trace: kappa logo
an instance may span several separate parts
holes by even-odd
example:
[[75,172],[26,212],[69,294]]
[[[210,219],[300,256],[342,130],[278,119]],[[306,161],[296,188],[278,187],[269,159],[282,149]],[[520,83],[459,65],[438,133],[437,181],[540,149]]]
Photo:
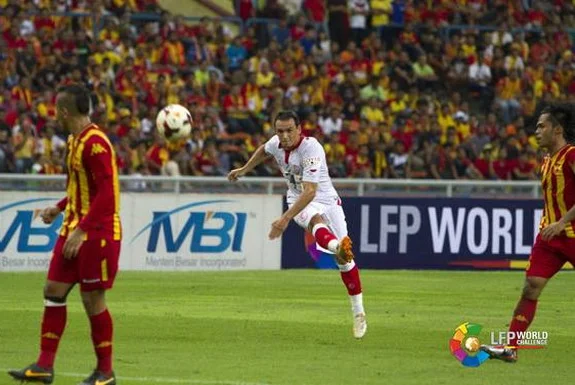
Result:
[[58,340],[60,337],[54,333],[49,332],[42,334],[42,338],[44,338]]
[[91,151],[91,155],[97,155],[102,153],[106,153],[107,151],[100,143],[96,143],[92,146]]

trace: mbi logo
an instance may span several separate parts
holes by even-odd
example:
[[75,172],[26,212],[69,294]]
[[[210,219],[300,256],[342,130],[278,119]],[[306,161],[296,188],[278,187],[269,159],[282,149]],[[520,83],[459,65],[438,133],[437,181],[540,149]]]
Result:
[[189,251],[193,253],[219,253],[229,249],[235,252],[241,251],[247,220],[247,213],[243,212],[215,211],[204,210],[200,211],[189,211],[182,226],[175,226],[181,228],[179,232],[175,233],[172,217],[179,212],[196,207],[220,203],[228,203],[233,201],[225,200],[210,200],[183,205],[167,212],[163,211],[153,211],[152,216],[152,221],[142,228],[132,239],[131,244],[145,232],[149,229],[149,235],[146,250],[151,253],[157,251],[161,239],[167,252],[178,252],[183,246],[187,246],[189,241]]
[[[37,209],[21,210],[22,206],[44,202],[58,200],[53,198],[38,198],[14,202],[4,206],[0,207],[0,252],[4,252],[13,241],[16,240],[16,251],[20,253],[46,253],[52,251],[59,235],[59,230],[63,221],[63,216],[59,215],[52,224],[48,225],[42,224],[34,225],[34,221],[38,213]],[[16,209],[14,215],[11,215],[12,209]]]

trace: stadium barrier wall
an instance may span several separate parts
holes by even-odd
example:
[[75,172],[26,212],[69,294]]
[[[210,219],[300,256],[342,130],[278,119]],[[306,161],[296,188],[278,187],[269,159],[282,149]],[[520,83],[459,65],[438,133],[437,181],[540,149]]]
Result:
[[[268,270],[281,269],[281,242],[269,241],[267,235],[270,224],[282,214],[282,195],[247,195],[144,193],[121,193],[121,215],[123,227],[123,237],[120,268],[124,270],[180,271],[189,270]],[[62,214],[50,225],[43,224],[38,215],[42,208],[54,204],[62,197],[62,193],[10,191],[0,191],[0,271],[37,271],[46,270],[63,220]]]
[[[535,238],[542,213],[543,201],[532,199],[476,199],[442,198],[361,198],[343,198],[343,207],[346,214],[349,234],[353,238],[357,264],[362,268],[381,269],[524,269],[527,265],[529,255]],[[283,235],[282,268],[335,268],[332,256],[318,250],[312,238],[292,223]]]

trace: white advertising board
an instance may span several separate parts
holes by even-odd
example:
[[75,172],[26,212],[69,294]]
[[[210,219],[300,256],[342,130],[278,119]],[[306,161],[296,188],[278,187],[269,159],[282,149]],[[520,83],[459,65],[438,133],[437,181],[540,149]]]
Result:
[[[121,214],[123,234],[120,268],[124,270],[163,270],[167,271],[190,270],[246,270],[281,269],[281,240],[269,241],[267,237],[271,223],[282,214],[282,198],[278,195],[161,194],[143,193],[123,193],[121,197]],[[0,193],[0,271],[31,271],[46,270],[63,220],[63,214],[51,225],[44,225],[37,215],[40,209],[54,204],[65,195],[55,193],[4,191]]]

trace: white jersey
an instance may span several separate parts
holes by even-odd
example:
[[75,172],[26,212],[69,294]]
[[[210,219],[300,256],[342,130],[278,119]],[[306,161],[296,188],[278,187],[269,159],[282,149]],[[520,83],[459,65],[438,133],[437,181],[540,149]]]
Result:
[[314,137],[305,137],[296,148],[290,151],[286,151],[280,147],[279,137],[275,135],[266,142],[264,148],[266,153],[274,157],[286,180],[288,188],[287,195],[287,201],[288,205],[293,204],[298,198],[303,191],[302,182],[312,182],[318,185],[315,197],[313,201],[329,205],[334,204],[338,201],[339,197],[332,183],[327,166],[325,152],[321,144]]

